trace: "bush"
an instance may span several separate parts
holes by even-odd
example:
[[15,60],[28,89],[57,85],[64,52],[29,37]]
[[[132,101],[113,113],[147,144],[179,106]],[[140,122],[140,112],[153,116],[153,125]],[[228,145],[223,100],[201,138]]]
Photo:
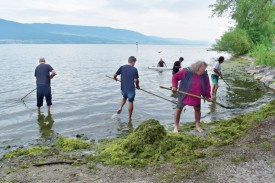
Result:
[[269,50],[265,45],[261,44],[259,45],[257,45],[253,51],[252,54],[256,61],[256,64],[259,65],[265,65],[275,67],[275,50]]
[[224,34],[221,38],[221,39],[216,41],[216,44],[213,45],[214,50],[221,51],[225,51],[238,55],[244,54],[250,51],[253,47],[253,43],[250,38],[246,31],[242,29],[232,29]]

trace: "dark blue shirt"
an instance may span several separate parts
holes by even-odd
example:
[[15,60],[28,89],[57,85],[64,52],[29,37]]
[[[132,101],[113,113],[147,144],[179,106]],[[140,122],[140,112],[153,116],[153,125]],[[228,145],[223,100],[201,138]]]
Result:
[[50,86],[50,72],[54,69],[48,64],[40,64],[36,67],[35,71],[36,83],[40,85],[41,84],[49,84]]
[[128,65],[123,65],[118,69],[116,73],[117,75],[121,75],[121,89],[124,93],[125,92],[135,91],[135,86],[134,79],[138,79],[139,78],[138,71],[135,67]]

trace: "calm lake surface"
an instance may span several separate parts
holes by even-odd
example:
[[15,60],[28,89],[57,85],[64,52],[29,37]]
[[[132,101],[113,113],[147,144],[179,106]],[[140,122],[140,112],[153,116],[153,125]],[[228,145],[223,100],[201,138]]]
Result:
[[[210,70],[215,60],[222,54],[226,60],[222,67],[226,81],[230,86],[230,88],[220,79],[217,101],[225,105],[234,107],[234,109],[226,109],[208,102],[202,103],[202,121],[208,122],[214,120],[225,119],[260,108],[267,102],[274,98],[274,93],[270,91],[262,84],[254,80],[243,71],[246,65],[242,63],[237,64],[230,60],[230,55],[225,53],[219,53],[212,51],[206,51],[206,46],[174,45],[56,45],[20,45],[0,45],[0,58],[1,62],[0,83],[0,153],[7,146],[17,146],[35,142],[37,139],[46,138],[55,133],[74,138],[78,134],[85,134],[88,138],[97,139],[121,136],[133,128],[137,127],[142,121],[153,118],[159,120],[161,124],[167,127],[173,126],[173,117],[175,105],[172,103],[139,90],[136,94],[132,124],[128,124],[128,117],[127,102],[120,116],[115,114],[121,101],[120,84],[106,77],[106,75],[112,76],[120,66],[126,64],[129,56],[136,56],[137,60],[136,66],[140,76],[140,88],[175,101],[168,90],[160,89],[160,85],[171,87],[171,70],[161,72],[149,70],[148,66],[156,65],[161,57],[169,67],[180,57],[184,57],[183,67],[188,66],[198,60],[203,60],[210,64],[207,70]],[[45,100],[42,109],[43,115],[38,116],[36,105],[36,95],[35,91],[21,101],[23,97],[35,88],[34,70],[40,57],[45,57],[46,61],[59,73],[52,81],[53,105],[51,109],[53,115],[48,115]],[[186,113],[182,113],[181,124],[194,121],[194,113],[192,108],[187,107]],[[261,90],[254,90],[255,86]]]

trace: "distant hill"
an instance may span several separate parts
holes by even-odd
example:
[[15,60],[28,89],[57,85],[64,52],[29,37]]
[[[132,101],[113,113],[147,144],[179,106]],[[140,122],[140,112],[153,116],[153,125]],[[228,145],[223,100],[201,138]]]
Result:
[[129,30],[121,29],[116,29],[109,27],[86,26],[64,25],[60,24],[40,23],[23,24],[17,22],[0,19],[0,44],[11,44],[15,43],[26,44],[134,44],[137,42],[140,44],[181,44],[204,45],[208,45],[209,43],[205,41],[195,41],[183,39],[168,38],[164,38],[152,36],[147,36],[137,32]]

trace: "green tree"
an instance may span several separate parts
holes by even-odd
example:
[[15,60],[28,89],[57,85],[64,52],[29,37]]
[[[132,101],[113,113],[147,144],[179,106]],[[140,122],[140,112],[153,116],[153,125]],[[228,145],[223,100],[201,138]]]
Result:
[[250,38],[246,31],[247,30],[239,29],[235,28],[235,29],[230,30],[223,35],[221,39],[216,41],[216,44],[213,45],[214,49],[220,51],[227,51],[236,55],[241,55],[239,54],[247,53],[253,47],[253,43]]
[[[236,22],[235,30],[233,29],[222,36],[220,40],[218,40],[214,47],[216,48],[220,45],[224,45],[223,41],[228,40],[228,37],[238,37],[237,32],[243,33],[239,35],[239,38],[245,42],[249,42],[252,41],[254,45],[263,45],[267,48],[266,50],[272,52],[272,42],[274,38],[275,32],[275,5],[273,0],[216,0],[216,3],[210,6],[212,9],[213,16],[228,16]],[[235,50],[234,52],[241,54],[247,53],[248,50],[240,48],[237,52],[236,47],[237,43],[229,43],[226,51],[230,51]],[[230,42],[235,41],[239,42],[241,40],[235,39]],[[249,46],[250,51],[255,47]],[[230,45],[235,47],[233,49]],[[222,38],[225,36],[227,38]],[[249,39],[244,37],[249,37]],[[221,49],[225,49],[224,47]],[[242,32],[245,31],[246,33]]]

